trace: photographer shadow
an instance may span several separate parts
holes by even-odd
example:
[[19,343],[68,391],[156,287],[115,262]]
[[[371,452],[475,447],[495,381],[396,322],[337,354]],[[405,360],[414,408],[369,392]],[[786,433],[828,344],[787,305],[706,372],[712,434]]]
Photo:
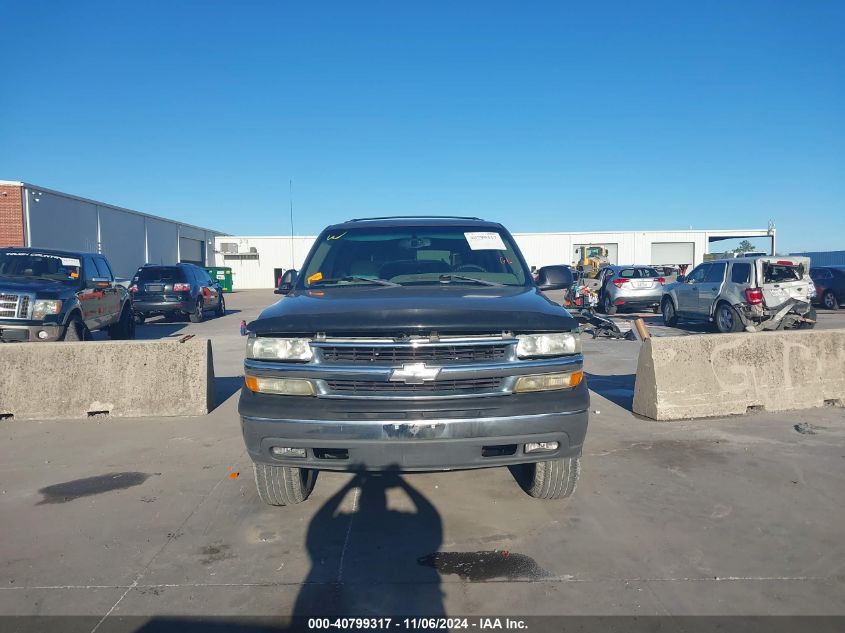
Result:
[[[397,466],[376,474],[360,470],[318,510],[310,522],[306,538],[306,545],[311,567],[298,595],[293,612],[294,617],[342,615],[349,616],[389,617],[421,615],[436,617],[445,615],[439,573],[435,568],[419,564],[420,559],[440,549],[443,533],[441,517],[433,505],[400,475]],[[351,511],[341,511],[343,505],[349,506]],[[344,503],[350,495],[352,503]]]
[[[401,476],[396,466],[384,472],[355,471],[353,476],[319,508],[309,522],[305,542],[310,564],[308,573],[301,585],[291,615],[265,616],[234,615],[228,616],[152,617],[140,626],[134,625],[130,629],[141,633],[272,633],[316,630],[308,625],[311,618],[390,618],[396,628],[404,617],[446,617],[439,571],[431,562],[442,545],[443,529],[440,515],[428,499]],[[102,630],[120,630],[120,618],[109,618]]]

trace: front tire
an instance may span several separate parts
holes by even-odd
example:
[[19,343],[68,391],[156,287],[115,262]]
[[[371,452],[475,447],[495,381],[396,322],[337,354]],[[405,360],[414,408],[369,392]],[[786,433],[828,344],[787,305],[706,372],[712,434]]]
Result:
[[533,498],[550,500],[568,498],[573,494],[580,474],[580,457],[568,457],[524,465],[525,473],[524,480],[521,484],[524,490]]
[[69,320],[62,340],[68,342],[78,342],[87,341],[91,339],[90,331],[80,316],[75,315]]
[[204,309],[203,303],[201,298],[197,298],[195,309],[189,316],[190,322],[194,323],[198,323],[203,321],[204,315],[203,311]]
[[722,333],[735,333],[743,331],[743,326],[740,318],[735,308],[729,304],[724,302],[719,304],[716,309],[715,321],[718,331]]
[[840,306],[839,302],[832,290],[831,292],[829,289],[823,296],[823,304],[825,308],[832,310],[838,310]]
[[219,302],[215,312],[216,317],[223,317],[226,313],[225,300],[221,292],[219,298]]
[[315,485],[318,471],[310,469],[254,463],[254,470],[256,486],[260,498],[266,504],[274,506],[284,506],[297,504],[306,500],[310,495]]
[[678,324],[678,319],[673,302],[668,296],[662,301],[661,308],[664,324],[669,327],[674,327]]

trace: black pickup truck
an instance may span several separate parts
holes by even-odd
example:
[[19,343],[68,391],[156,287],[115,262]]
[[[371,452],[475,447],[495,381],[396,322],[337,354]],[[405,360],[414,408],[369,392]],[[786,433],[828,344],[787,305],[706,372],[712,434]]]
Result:
[[300,273],[285,276],[277,292],[286,296],[250,323],[245,364],[245,386],[238,402],[244,440],[254,464],[258,495],[269,505],[289,505],[308,498],[319,470],[433,471],[513,465],[522,486],[534,498],[556,499],[571,496],[579,473],[579,460],[587,428],[589,403],[578,324],[565,309],[546,298],[540,291],[567,288],[573,283],[569,267],[547,267],[538,287],[511,235],[502,225],[473,218],[420,217],[355,220],[328,227],[315,241]]
[[83,341],[90,338],[90,331],[105,329],[112,339],[129,339],[134,337],[135,327],[129,295],[125,287],[115,282],[111,268],[106,258],[102,254],[32,248],[0,248],[0,342],[52,341]]

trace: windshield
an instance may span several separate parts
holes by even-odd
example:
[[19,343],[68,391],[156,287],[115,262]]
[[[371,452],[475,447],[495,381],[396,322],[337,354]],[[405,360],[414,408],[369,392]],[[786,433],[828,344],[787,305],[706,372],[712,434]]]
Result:
[[302,275],[305,286],[310,288],[333,285],[371,284],[388,285],[381,282],[403,285],[417,285],[446,283],[463,284],[523,286],[530,277],[518,252],[510,237],[497,231],[480,231],[475,227],[421,227],[369,228],[363,227],[334,233],[325,232],[318,239]]
[[36,253],[7,251],[0,253],[0,276],[13,276],[52,280],[78,284],[80,277],[81,261],[77,258],[45,253]]

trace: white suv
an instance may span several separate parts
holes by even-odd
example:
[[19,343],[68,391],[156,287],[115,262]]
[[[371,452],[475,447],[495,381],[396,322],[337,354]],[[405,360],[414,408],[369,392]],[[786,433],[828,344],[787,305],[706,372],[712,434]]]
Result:
[[714,322],[718,330],[724,333],[746,331],[753,332],[794,327],[811,328],[815,326],[816,314],[811,302],[815,294],[814,285],[809,277],[810,259],[805,257],[758,256],[751,258],[723,259],[704,262],[685,276],[679,276],[676,282],[665,286],[660,305],[664,323],[669,326],[675,326],[679,319],[685,320]]

